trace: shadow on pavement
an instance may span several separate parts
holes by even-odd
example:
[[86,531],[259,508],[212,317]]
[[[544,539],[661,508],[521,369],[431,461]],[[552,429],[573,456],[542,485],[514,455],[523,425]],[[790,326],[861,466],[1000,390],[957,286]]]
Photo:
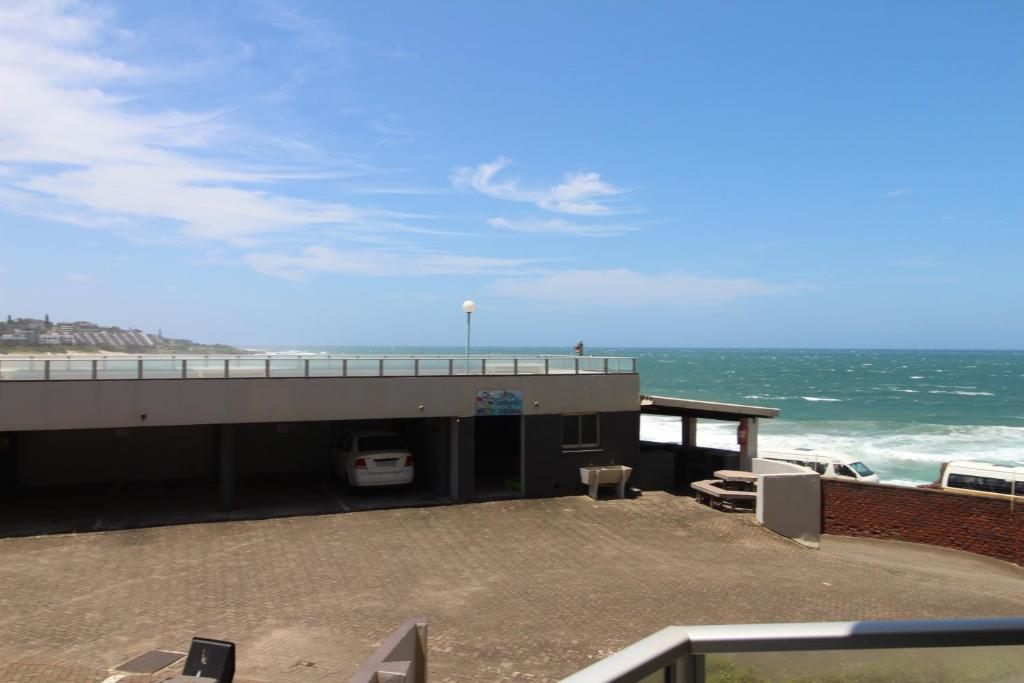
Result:
[[313,475],[274,474],[239,478],[231,510],[220,509],[218,483],[214,480],[169,480],[8,489],[0,493],[0,537],[26,536],[139,528],[156,526],[327,514],[390,508],[431,506],[449,504],[450,500],[421,489],[405,487],[370,489],[349,488],[335,480]]

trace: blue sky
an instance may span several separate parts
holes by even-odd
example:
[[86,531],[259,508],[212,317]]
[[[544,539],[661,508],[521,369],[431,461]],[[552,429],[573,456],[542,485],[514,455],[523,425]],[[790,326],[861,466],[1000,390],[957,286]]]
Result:
[[0,314],[84,319],[233,344],[461,344],[463,299],[475,298],[474,340],[489,345],[708,346],[1015,348],[1023,347],[1024,163],[1024,5],[1000,2],[466,3],[146,3],[0,2]]

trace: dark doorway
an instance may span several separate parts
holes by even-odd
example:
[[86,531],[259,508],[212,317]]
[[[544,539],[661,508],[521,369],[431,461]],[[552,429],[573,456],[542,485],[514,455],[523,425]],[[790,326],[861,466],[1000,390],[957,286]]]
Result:
[[475,458],[474,469],[476,496],[480,498],[521,495],[523,490],[521,467],[521,433],[522,425],[520,416],[483,416],[475,418]]

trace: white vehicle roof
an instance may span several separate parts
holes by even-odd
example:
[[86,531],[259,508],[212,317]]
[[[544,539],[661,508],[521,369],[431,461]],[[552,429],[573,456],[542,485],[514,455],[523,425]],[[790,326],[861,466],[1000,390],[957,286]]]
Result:
[[831,453],[825,453],[813,448],[799,448],[791,451],[759,451],[758,457],[766,459],[787,460],[800,460],[827,463],[836,463],[847,464],[855,462],[860,462],[859,458]]
[[1015,467],[996,465],[989,463],[970,461],[952,461],[946,464],[944,474],[952,473],[965,474],[976,476],[999,478],[1010,480],[1016,477],[1017,481],[1024,481],[1024,465]]

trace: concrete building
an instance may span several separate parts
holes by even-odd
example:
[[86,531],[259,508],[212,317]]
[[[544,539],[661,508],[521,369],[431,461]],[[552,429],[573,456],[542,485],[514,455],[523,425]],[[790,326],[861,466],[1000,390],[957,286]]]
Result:
[[36,343],[40,335],[35,330],[29,329],[14,328],[13,330],[0,336],[0,343],[24,344],[25,343]]
[[581,465],[636,464],[640,415],[639,382],[633,359],[584,357],[535,357],[471,358],[211,357],[191,358],[98,356],[42,359],[0,358],[0,434],[8,446],[0,455],[0,480],[21,487],[184,478],[218,479],[223,505],[230,506],[246,475],[294,472],[330,474],[329,453],[342,434],[357,428],[387,428],[401,433],[416,457],[415,488],[458,502],[500,496],[542,497],[578,493]]
[[78,330],[61,336],[69,339],[70,343],[85,345],[113,347],[153,347],[155,343],[148,334],[135,330],[105,330],[101,329],[93,331]]

